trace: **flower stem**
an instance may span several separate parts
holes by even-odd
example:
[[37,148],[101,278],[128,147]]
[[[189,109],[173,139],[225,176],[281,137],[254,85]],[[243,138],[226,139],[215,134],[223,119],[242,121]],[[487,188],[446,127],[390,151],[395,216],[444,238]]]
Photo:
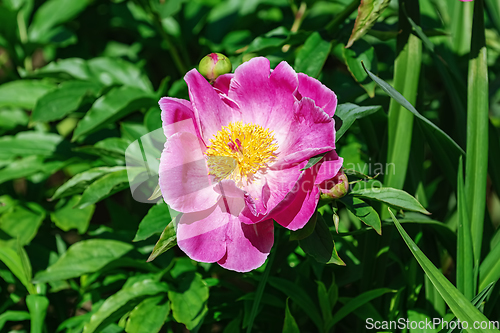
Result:
[[276,232],[276,239],[274,248],[272,250],[268,259],[266,267],[258,286],[255,295],[254,302],[252,306],[249,322],[246,333],[251,333],[253,325],[262,296],[270,273],[273,261],[277,251],[277,240],[279,240],[279,228]]
[[340,25],[342,23],[357,9],[360,3],[360,0],[353,0],[349,5],[345,7],[343,11],[336,16],[325,28],[329,33],[333,33]]
[[152,14],[154,24],[159,32],[161,36],[166,43],[170,53],[177,68],[182,76],[187,72],[186,66],[184,64],[180,56],[178,51],[167,32],[165,30],[162,24],[160,16],[155,11],[150,11],[151,16]]

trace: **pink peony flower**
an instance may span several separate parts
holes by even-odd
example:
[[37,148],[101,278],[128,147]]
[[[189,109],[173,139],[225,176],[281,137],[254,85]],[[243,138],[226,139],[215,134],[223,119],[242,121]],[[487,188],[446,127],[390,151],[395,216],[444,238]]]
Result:
[[[241,272],[249,271],[263,265],[274,242],[273,220],[291,230],[302,228],[315,211],[319,198],[319,184],[334,177],[341,168],[342,160],[335,152],[335,131],[333,117],[337,103],[336,95],[318,81],[301,73],[296,73],[286,62],[282,62],[271,72],[269,60],[261,57],[252,59],[238,67],[233,74],[219,76],[213,86],[193,68],[185,77],[189,90],[190,101],[164,97],[159,102],[162,112],[163,129],[167,138],[160,162],[160,187],[165,202],[173,209],[183,213],[177,224],[177,244],[192,259],[203,262],[218,262],[222,267]],[[302,171],[310,158],[326,152],[323,159],[311,168]]]

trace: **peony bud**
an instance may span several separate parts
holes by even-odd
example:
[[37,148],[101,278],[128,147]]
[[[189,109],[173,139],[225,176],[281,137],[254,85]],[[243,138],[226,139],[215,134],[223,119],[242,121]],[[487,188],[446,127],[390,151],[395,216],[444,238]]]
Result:
[[321,194],[321,199],[338,199],[346,195],[349,188],[348,178],[345,174],[342,169],[332,178],[323,182],[319,186]]
[[211,53],[206,56],[200,61],[199,66],[199,72],[204,76],[211,82],[214,82],[217,77],[223,74],[229,73],[232,69],[232,65],[229,59],[224,55],[220,53]]

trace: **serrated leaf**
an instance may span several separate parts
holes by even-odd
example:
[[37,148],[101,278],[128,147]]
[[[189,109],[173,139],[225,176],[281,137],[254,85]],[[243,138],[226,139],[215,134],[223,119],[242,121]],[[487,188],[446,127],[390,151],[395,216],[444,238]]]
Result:
[[356,18],[355,24],[347,45],[346,47],[349,48],[355,41],[359,39],[374,25],[376,21],[389,4],[391,0],[361,0],[358,10],[358,14]]
[[430,214],[413,196],[404,191],[388,187],[384,187],[380,188],[373,188],[361,189],[350,192],[350,195],[374,200],[380,201],[390,205],[396,207],[406,210],[418,212],[425,214]]
[[35,283],[64,280],[81,276],[81,275],[96,272],[111,262],[119,258],[131,250],[134,247],[130,244],[114,240],[102,239],[91,239],[78,242],[73,245],[52,265],[45,270],[37,273],[34,279]]

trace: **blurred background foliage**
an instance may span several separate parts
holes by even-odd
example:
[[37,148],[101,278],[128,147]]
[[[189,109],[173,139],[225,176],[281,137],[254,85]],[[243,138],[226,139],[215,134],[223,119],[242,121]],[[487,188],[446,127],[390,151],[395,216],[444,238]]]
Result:
[[[172,217],[162,200],[154,205],[136,202],[130,193],[124,153],[131,142],[162,126],[157,102],[161,96],[189,98],[183,75],[210,52],[222,52],[230,58],[234,68],[254,56],[267,56],[273,67],[284,60],[300,71],[317,78],[337,93],[339,101],[337,151],[353,175],[379,176],[365,185],[377,181],[415,196],[432,215],[411,212],[397,217],[431,262],[470,300],[478,293],[475,304],[488,318],[500,318],[500,287],[486,286],[500,277],[500,206],[498,196],[500,188],[500,2],[476,0],[476,5],[455,0],[364,1],[365,8],[358,11],[359,1],[233,0],[0,0],[0,332],[242,332],[364,332],[366,318],[377,320],[441,318],[453,319],[454,308],[438,292],[397,233],[382,203],[363,197],[373,205],[360,212],[352,198],[321,207],[307,238],[279,229],[271,260],[258,270],[244,274],[227,271],[214,264],[194,263],[175,247],[150,262],[145,262]],[[372,81],[360,63],[396,88],[422,115],[412,115]],[[322,241],[333,243],[346,266],[327,264],[332,248],[325,259],[309,255],[325,249],[311,249]],[[460,180],[459,155],[466,159],[464,190]],[[335,230],[334,215],[340,216],[339,234]],[[361,221],[383,231],[381,237]],[[472,34],[479,45],[471,47]]]

